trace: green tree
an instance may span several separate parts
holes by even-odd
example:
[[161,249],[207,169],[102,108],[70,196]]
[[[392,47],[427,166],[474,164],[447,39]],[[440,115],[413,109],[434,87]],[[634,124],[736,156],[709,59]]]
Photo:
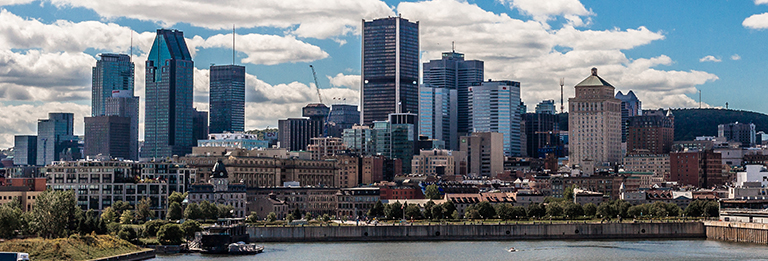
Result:
[[367,214],[370,217],[379,217],[384,216],[384,208],[385,208],[381,201],[380,200],[376,202],[369,210]]
[[118,234],[120,230],[122,225],[120,223],[114,222],[106,225],[108,233],[112,235],[116,235]]
[[396,202],[389,204],[388,203],[388,207],[385,207],[385,214],[388,219],[399,219],[403,217],[403,206],[400,202]]
[[169,207],[167,217],[170,220],[179,220],[183,218],[183,212],[182,208],[180,204],[176,202],[172,202]]
[[447,200],[447,201],[441,204],[441,205],[443,209],[443,213],[446,213],[446,216],[448,213],[452,213],[457,210],[457,209],[454,204],[451,200]]
[[217,204],[218,214],[218,218],[229,218],[233,217],[234,206],[222,204]]
[[[429,200],[424,206],[424,217],[428,219],[433,219],[432,210],[432,208],[436,206],[436,205],[433,200]],[[442,210],[439,212],[442,213]]]
[[108,223],[115,222],[117,217],[117,213],[116,212],[112,207],[108,207],[103,210],[101,215],[101,219]]
[[183,202],[183,200],[187,197],[188,193],[182,193],[175,191],[171,193],[171,194],[168,198],[168,204],[173,204],[171,203],[175,202],[181,205]]
[[494,208],[489,202],[485,201],[484,201],[477,204],[477,209],[479,213],[482,217],[484,219],[491,219],[495,217],[496,216],[496,212]]
[[718,217],[719,215],[719,204],[715,201],[707,201],[704,206],[704,210],[703,213],[705,217]]
[[304,216],[304,219],[308,221],[312,220],[313,218],[313,214],[310,212],[306,212]]
[[526,210],[524,207],[520,206],[516,206],[512,207],[512,214],[515,219],[522,219],[526,217],[527,215]]
[[554,203],[554,202],[546,205],[546,214],[551,217],[554,217],[563,215],[563,209],[560,205],[559,203]]
[[483,218],[481,214],[480,215],[479,207],[475,204],[473,204],[468,206],[465,209],[465,217],[471,219],[479,219]]
[[700,217],[703,215],[704,211],[704,207],[706,203],[700,200],[695,200],[691,202],[690,202],[688,206],[685,209],[684,214],[689,217]]
[[71,231],[75,231],[78,220],[78,214],[83,212],[76,204],[76,199],[74,190],[62,191],[56,191],[46,190],[38,196],[32,210],[30,226],[39,235],[46,238],[64,237]]
[[612,218],[616,217],[617,213],[613,207],[609,202],[603,202],[598,205],[596,214],[600,217],[605,218]]
[[513,208],[511,204],[507,203],[502,203],[504,204],[500,204],[496,205],[496,212],[501,220],[510,220],[515,218],[512,208]]
[[667,211],[669,214],[669,216],[679,216],[682,212],[681,208],[675,204],[673,203],[666,203],[666,207]]
[[4,238],[8,239],[13,237],[16,235],[16,231],[22,229],[22,210],[12,204],[2,204],[0,207],[0,238]]
[[137,203],[136,208],[135,215],[136,213],[136,219],[141,221],[145,221],[148,219],[154,218],[154,213],[151,209],[151,202],[149,198],[146,197],[142,199]]
[[597,209],[597,205],[596,205],[593,203],[588,203],[582,206],[584,215],[589,217],[593,217],[596,215]]
[[275,212],[271,212],[267,215],[266,220],[269,222],[273,222],[277,220],[277,217]]
[[428,199],[436,200],[438,199],[442,199],[442,196],[439,190],[439,187],[435,184],[430,184],[432,185],[428,185],[425,189],[425,197]]
[[120,223],[125,224],[131,224],[133,223],[135,218],[135,214],[130,210],[125,210],[121,216],[120,219]]
[[161,245],[180,245],[184,236],[184,232],[179,225],[175,224],[166,224],[160,228],[157,234],[157,239]]
[[331,217],[327,214],[323,214],[320,219],[322,220],[320,221],[326,222],[326,223],[330,221],[331,219]]
[[303,215],[301,209],[300,211],[298,207],[296,208],[295,208],[291,214],[292,214],[294,219],[301,219]]
[[[442,205],[436,205],[430,208],[430,214],[431,218],[439,220],[442,219],[444,219],[446,214],[445,210]],[[428,201],[431,202],[433,201]]]
[[528,206],[527,211],[527,216],[533,218],[541,218],[545,216],[546,212],[542,205],[537,203],[532,203]]
[[122,201],[118,200],[112,204],[112,208],[117,212],[116,215],[117,216],[123,215],[122,214],[122,212],[131,208],[130,204],[127,202]]
[[294,218],[293,213],[291,213],[287,215],[285,219],[288,223],[291,223],[294,219],[295,221],[295,216]]
[[565,201],[567,202],[564,202],[563,212],[567,217],[571,218],[575,218],[584,215],[583,209],[581,205],[575,203],[570,201]]
[[192,203],[188,205],[184,211],[184,216],[186,219],[190,219],[194,220],[201,219],[205,218],[205,217],[202,210],[198,204],[196,203]]
[[129,226],[121,226],[120,230],[117,234],[119,238],[130,242],[134,244],[138,244],[138,234],[135,229]]
[[181,224],[181,229],[183,230],[185,238],[189,239],[195,237],[195,233],[197,232],[201,232],[202,228],[200,223],[194,220],[186,220],[185,222]]
[[458,210],[454,210],[451,215],[452,219],[456,220],[460,219],[460,216]]
[[640,217],[643,215],[649,215],[650,213],[645,209],[646,205],[647,204],[643,204],[639,205],[633,206],[628,209],[628,215],[632,217]]
[[213,219],[213,220],[217,219],[219,215],[218,208],[213,204],[207,201],[201,201],[199,205],[202,212],[203,217],[201,218],[208,219]]
[[420,208],[415,204],[409,204],[405,209],[405,216],[410,219],[421,219],[422,217],[422,213]]
[[576,185],[571,185],[566,188],[563,193],[563,199],[566,201],[574,202],[574,190],[576,187]]
[[258,215],[257,212],[252,211],[248,217],[247,218],[247,222],[254,223],[259,221],[260,220]]
[[145,236],[148,237],[156,237],[158,232],[160,228],[168,223],[167,221],[157,219],[159,220],[153,220],[149,221],[144,224],[145,230]]

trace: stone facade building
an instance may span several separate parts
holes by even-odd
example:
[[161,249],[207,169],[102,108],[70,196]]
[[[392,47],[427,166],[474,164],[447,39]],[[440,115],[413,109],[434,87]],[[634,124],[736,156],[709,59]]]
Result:
[[192,184],[187,199],[189,203],[199,203],[206,201],[216,204],[228,205],[233,207],[233,217],[240,218],[246,217],[248,214],[246,211],[246,190],[245,185],[238,183],[230,183],[227,170],[223,163],[220,159],[214,166],[212,170],[212,174],[209,183],[200,183]]

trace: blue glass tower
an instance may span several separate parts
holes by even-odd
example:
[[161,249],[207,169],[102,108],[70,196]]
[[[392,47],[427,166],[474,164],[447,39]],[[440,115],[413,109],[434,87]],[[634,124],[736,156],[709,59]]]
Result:
[[448,150],[458,150],[457,113],[457,90],[455,89],[433,87],[429,85],[425,85],[419,88],[420,93],[419,108],[419,134],[434,139],[444,141]]
[[479,60],[465,60],[464,54],[452,51],[442,53],[442,58],[439,60],[431,60],[427,63],[423,63],[423,84],[440,88],[444,88],[457,90],[457,106],[457,113],[453,117],[457,118],[457,130],[462,136],[471,131],[469,124],[469,109],[468,88],[474,84],[482,82],[484,78],[484,62]]
[[469,88],[470,110],[471,123],[472,132],[495,132],[504,134],[503,148],[505,156],[521,156],[521,136],[520,123],[521,119],[520,110],[520,83],[513,81],[486,81],[477,86],[473,86]]
[[52,162],[60,160],[62,153],[69,148],[67,142],[73,139],[74,113],[49,113],[49,119],[42,119],[38,120],[37,151],[37,165],[43,166]]
[[156,37],[147,59],[145,73],[145,140],[141,154],[141,158],[170,157],[174,155],[185,155],[191,152],[191,148],[194,144],[193,133],[193,75],[194,65],[183,36],[183,32],[176,30],[158,29]]
[[134,65],[131,60],[130,56],[123,54],[116,54],[106,53],[100,55],[101,59],[97,62],[96,66],[92,68],[92,112],[91,116],[100,116],[105,115],[106,99],[112,97],[113,91],[129,91],[131,96],[133,96],[134,84]]
[[244,132],[245,91],[245,67],[237,65],[215,65],[210,67],[210,91],[209,102],[210,124],[210,133],[237,132]]

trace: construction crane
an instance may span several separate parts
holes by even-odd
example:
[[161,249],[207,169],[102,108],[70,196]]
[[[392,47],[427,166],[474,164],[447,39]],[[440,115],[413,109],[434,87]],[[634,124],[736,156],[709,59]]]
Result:
[[310,64],[309,67],[311,68],[315,84],[316,84],[316,89],[320,104],[324,104],[322,99],[321,94],[319,90],[320,89],[319,86],[317,79],[315,70],[313,66],[313,65]]

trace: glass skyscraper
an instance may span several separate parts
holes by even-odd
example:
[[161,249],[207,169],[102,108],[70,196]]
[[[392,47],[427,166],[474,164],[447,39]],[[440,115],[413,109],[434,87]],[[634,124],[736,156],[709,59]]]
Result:
[[420,97],[419,104],[419,134],[429,138],[444,141],[446,145],[446,149],[453,150],[458,150],[457,116],[457,90],[453,89],[435,87],[427,85],[424,85],[419,88]]
[[209,104],[210,122],[209,133],[238,132],[244,132],[245,110],[245,67],[237,65],[214,65],[210,67],[210,83]]
[[74,117],[73,113],[49,113],[49,119],[42,119],[38,120],[37,151],[37,165],[43,166],[52,162],[60,160],[61,155],[69,148],[70,142],[74,137],[73,132]]
[[176,30],[158,29],[156,37],[147,59],[145,73],[145,139],[141,154],[141,158],[169,157],[176,155],[185,155],[190,152],[195,143],[193,136],[193,78],[194,64],[184,39],[183,32]]
[[453,51],[442,53],[441,60],[432,60],[423,64],[423,84],[440,88],[457,89],[457,113],[455,117],[457,118],[457,131],[463,135],[471,131],[469,127],[469,109],[468,88],[474,84],[481,83],[484,79],[484,62],[479,60],[464,60],[464,54]]
[[116,54],[106,53],[100,55],[100,59],[92,70],[92,112],[91,116],[100,116],[105,115],[106,98],[112,97],[112,91],[130,91],[130,95],[133,96],[134,84],[134,65],[131,60],[130,56],[123,54]]
[[513,81],[486,81],[477,86],[473,86],[469,88],[470,109],[471,120],[470,125],[473,132],[495,132],[504,134],[503,148],[505,156],[521,156],[521,132],[520,127],[521,123],[520,106],[520,83]]
[[122,90],[120,91],[113,91],[112,96],[105,100],[105,116],[117,116],[130,118],[130,127],[128,144],[129,155],[126,159],[139,160],[138,150],[139,120],[139,108],[140,104],[139,97],[133,95],[133,91]]
[[370,125],[375,121],[386,121],[390,113],[418,113],[419,52],[419,24],[400,17],[390,17],[367,21],[363,20],[362,53],[361,124]]

